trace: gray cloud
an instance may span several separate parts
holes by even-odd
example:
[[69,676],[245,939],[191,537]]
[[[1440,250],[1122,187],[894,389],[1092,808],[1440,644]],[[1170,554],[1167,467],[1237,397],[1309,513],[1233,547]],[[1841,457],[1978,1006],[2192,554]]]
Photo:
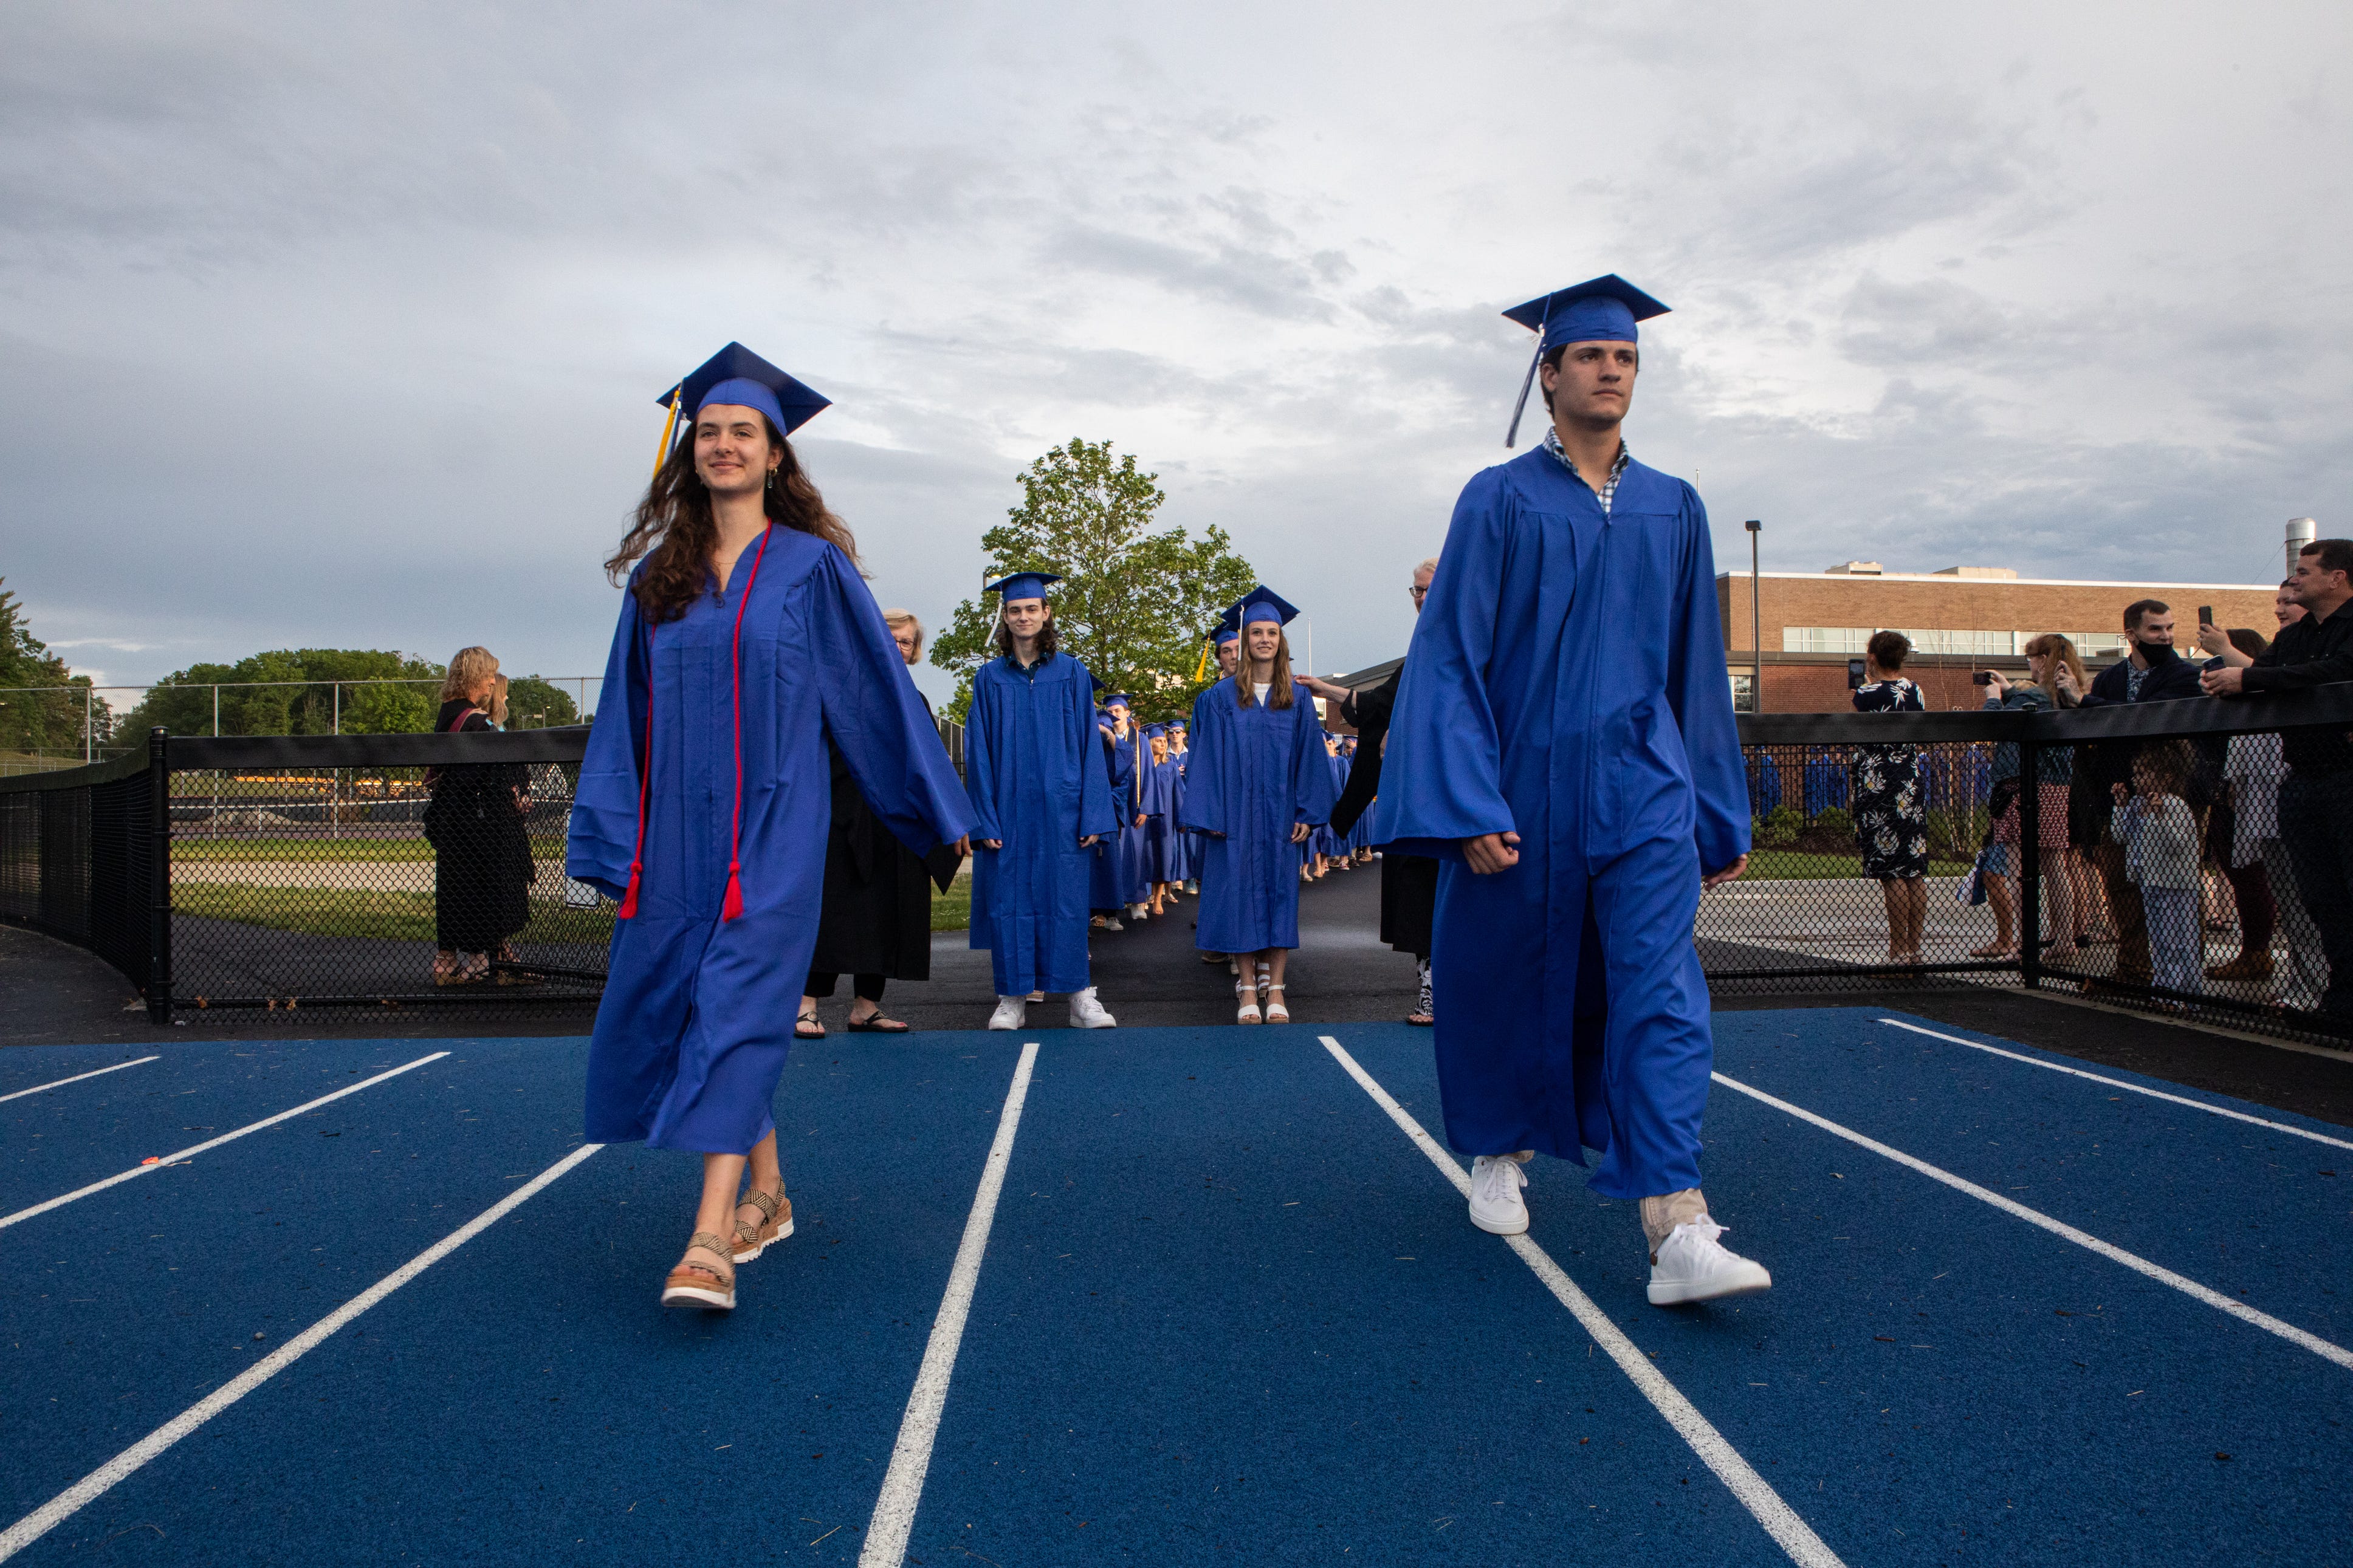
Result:
[[1859,5],[1768,14],[1725,4],[1466,14],[1271,5],[939,8],[580,5],[555,14],[436,4],[359,13],[195,1],[169,5],[15,5],[0,15],[0,569],[46,634],[125,679],[267,646],[344,641],[435,654],[488,640],[515,666],[564,675],[600,668],[616,599],[598,570],[654,455],[657,390],[729,337],[779,357],[838,402],[804,438],[809,467],[863,542],[878,595],[938,620],[976,584],[981,532],[1004,514],[1029,458],[1074,434],[1112,438],[1163,477],[1168,521],[1224,526],[1267,578],[1309,609],[1326,670],[1385,658],[1410,631],[1402,573],[1434,547],[1463,479],[1494,460],[1528,348],[1500,308],[1594,271],[1620,270],[1677,307],[1647,332],[1635,451],[1700,483],[1731,553],[1744,516],[1765,517],[1767,565],[1806,568],[1862,553],[1915,567],[1975,561],[2052,574],[2270,580],[2284,516],[2341,514],[2353,464],[2337,426],[2353,367],[2338,264],[2349,235],[2346,126],[2319,68],[2351,41],[2340,9],[2298,3],[2233,19],[2160,5],[2125,55],[2098,20],[2012,4],[1951,18]]

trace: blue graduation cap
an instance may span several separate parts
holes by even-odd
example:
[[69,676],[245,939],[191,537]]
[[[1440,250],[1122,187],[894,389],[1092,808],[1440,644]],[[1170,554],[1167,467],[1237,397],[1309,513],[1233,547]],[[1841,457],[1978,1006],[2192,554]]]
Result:
[[1127,694],[1115,692],[1102,698],[1102,704],[1105,709],[1116,705],[1133,709],[1132,700]]
[[1220,647],[1238,641],[1240,637],[1239,606],[1229,606],[1221,617],[1212,635],[1215,645]]
[[1064,579],[1060,574],[1034,572],[1022,572],[1010,574],[996,583],[987,585],[984,591],[998,593],[1003,603],[1029,599],[1044,599],[1047,586]]
[[1612,273],[1555,291],[1504,311],[1505,317],[1538,333],[1537,347],[1519,395],[1506,439],[1507,449],[1512,447],[1537,368],[1546,353],[1568,343],[1585,342],[1639,342],[1637,323],[1667,312],[1671,309]]
[[1286,625],[1299,614],[1297,608],[1261,584],[1241,599],[1236,606],[1241,626],[1261,622]]
[[762,412],[782,434],[788,436],[829,405],[829,400],[736,342],[731,342],[676,385],[659,395],[657,403],[671,411],[663,439],[663,457],[668,458],[670,433],[683,410],[690,420],[712,404],[750,406]]

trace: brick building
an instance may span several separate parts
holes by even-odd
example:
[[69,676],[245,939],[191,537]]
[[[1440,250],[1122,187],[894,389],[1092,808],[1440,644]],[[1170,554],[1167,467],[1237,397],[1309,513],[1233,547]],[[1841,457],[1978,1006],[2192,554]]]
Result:
[[1848,666],[1877,628],[1902,630],[1915,646],[1904,673],[1918,683],[1930,710],[1976,708],[1983,699],[1968,679],[1973,670],[1993,668],[2017,677],[2026,671],[2022,645],[2043,631],[2065,633],[2094,669],[2121,656],[2123,606],[2145,597],[2164,601],[2176,616],[2181,647],[2189,647],[2200,607],[2211,605],[2221,626],[2252,626],[2268,639],[2277,627],[2272,612],[2275,585],[2023,579],[2009,568],[1956,567],[1927,574],[1886,572],[1875,562],[1850,562],[1817,574],[1762,573],[1757,583],[1763,653],[1752,651],[1751,577],[1742,571],[1719,574],[1716,586],[1736,705],[1749,711],[1752,670],[1762,665],[1762,711],[1835,711],[1848,709]]

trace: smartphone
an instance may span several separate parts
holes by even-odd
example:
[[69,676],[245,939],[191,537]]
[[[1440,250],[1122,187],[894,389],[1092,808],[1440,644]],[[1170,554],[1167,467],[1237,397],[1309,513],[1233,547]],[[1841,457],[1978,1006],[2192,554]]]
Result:
[[2201,625],[2215,625],[2211,605],[2201,605],[2199,609],[2199,620]]
[[1972,672],[1971,680],[1973,685],[1980,687],[1990,686],[1993,672],[1983,670]]
[[1864,659],[1852,658],[1848,662],[1848,675],[1850,690],[1856,690],[1863,684],[1866,671]]

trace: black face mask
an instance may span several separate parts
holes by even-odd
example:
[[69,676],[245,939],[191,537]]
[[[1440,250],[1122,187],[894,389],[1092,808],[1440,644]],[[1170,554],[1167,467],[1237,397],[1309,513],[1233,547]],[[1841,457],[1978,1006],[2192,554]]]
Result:
[[2172,645],[2141,641],[2137,640],[2137,645],[2145,662],[2152,666],[2169,662],[2180,657]]

